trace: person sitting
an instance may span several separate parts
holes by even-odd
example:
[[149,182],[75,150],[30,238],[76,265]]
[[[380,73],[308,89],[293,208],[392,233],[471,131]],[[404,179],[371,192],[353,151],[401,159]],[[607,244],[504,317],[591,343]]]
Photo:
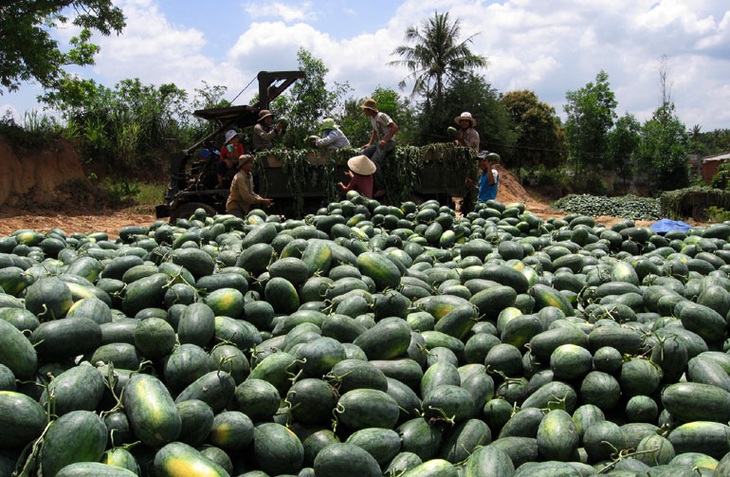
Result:
[[220,150],[220,160],[215,165],[215,169],[217,177],[217,181],[216,188],[220,189],[225,187],[225,178],[228,173],[235,171],[238,164],[238,157],[244,154],[244,147],[240,140],[240,133],[232,129],[225,132],[225,142],[223,146]]
[[310,138],[312,147],[326,148],[328,150],[334,150],[351,147],[350,142],[332,118],[325,118],[320,125],[320,133],[324,136],[311,136]]
[[253,177],[252,173],[254,160],[254,156],[245,154],[240,156],[238,162],[239,166],[239,170],[234,177],[231,184],[229,196],[226,202],[226,212],[242,218],[248,213],[252,205],[257,204],[261,204],[268,208],[274,203],[272,199],[262,197],[254,192]]
[[278,121],[274,127],[273,122],[273,114],[268,110],[261,110],[256,124],[253,129],[253,135],[252,142],[254,151],[261,151],[271,149],[274,139],[279,136],[283,135],[286,125],[284,121]]
[[454,143],[458,146],[473,148],[476,152],[479,152],[480,146],[480,137],[478,132],[474,129],[476,125],[476,121],[469,112],[464,112],[459,116],[453,119],[459,126]]
[[203,147],[205,148],[200,149],[197,163],[193,167],[193,173],[197,176],[197,181],[201,183],[205,188],[212,189],[216,188],[217,182],[217,173],[215,169],[220,161],[220,155],[217,148]]
[[368,198],[373,198],[373,175],[376,170],[375,163],[364,155],[359,155],[349,159],[347,163],[349,169],[344,174],[351,178],[349,182],[346,186],[343,182],[338,182],[338,186],[344,191],[355,190],[361,195]]

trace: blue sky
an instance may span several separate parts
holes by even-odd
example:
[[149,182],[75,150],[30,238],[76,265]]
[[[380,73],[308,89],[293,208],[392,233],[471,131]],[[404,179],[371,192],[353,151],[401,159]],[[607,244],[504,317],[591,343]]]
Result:
[[[382,0],[359,1],[326,0],[254,2],[245,0],[114,0],[127,16],[127,26],[122,35],[94,39],[103,48],[94,65],[75,71],[111,88],[121,79],[138,77],[145,84],[173,83],[192,92],[204,84],[227,86],[227,99],[233,99],[260,71],[297,69],[296,51],[303,46],[330,69],[327,81],[350,84],[353,98],[368,97],[377,86],[398,89],[398,83],[408,72],[388,65],[394,48],[403,43],[405,28],[419,24],[439,10],[461,21],[462,39],[475,34],[472,50],[488,58],[488,67],[479,73],[500,92],[527,89],[535,92],[539,99],[552,105],[562,117],[565,94],[595,80],[597,72],[605,70],[618,101],[617,114],[631,113],[643,122],[661,102],[659,70],[664,55],[670,94],[678,114],[688,128],[698,123],[704,131],[730,127],[730,4],[725,0],[515,0],[497,2],[482,0]],[[37,106],[34,99],[41,91],[30,83],[18,93],[0,95],[0,115],[9,109],[19,116]],[[234,103],[247,104],[257,89],[253,84]],[[76,32],[65,29],[56,35],[62,44]]]

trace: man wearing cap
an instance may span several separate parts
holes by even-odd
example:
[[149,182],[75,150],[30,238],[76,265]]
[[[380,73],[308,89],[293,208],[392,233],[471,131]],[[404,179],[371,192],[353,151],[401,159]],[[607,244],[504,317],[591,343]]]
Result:
[[322,137],[312,136],[312,144],[316,147],[326,148],[328,150],[334,150],[344,148],[350,148],[351,146],[350,142],[332,118],[325,118],[320,125],[320,131],[323,135]]
[[374,99],[369,98],[360,106],[364,114],[370,118],[372,130],[371,136],[369,142],[362,147],[363,154],[371,159],[376,164],[376,171],[373,177],[374,181],[374,197],[378,198],[385,195],[385,185],[382,170],[382,162],[386,154],[391,151],[394,151],[396,146],[394,138],[399,129],[397,124],[385,113],[379,111],[377,107],[377,103]]
[[495,153],[491,153],[487,151],[482,151],[478,156],[478,163],[481,173],[477,184],[470,178],[466,178],[466,185],[474,188],[478,190],[478,195],[477,200],[481,203],[496,199],[498,188],[499,178],[497,169],[494,166],[500,162],[500,156]]
[[476,119],[468,112],[463,112],[460,116],[454,118],[454,122],[459,125],[459,131],[458,129],[454,143],[458,146],[469,147],[479,152],[480,144],[480,137],[478,132],[474,128],[476,125]]
[[232,129],[225,132],[225,142],[223,146],[220,150],[220,161],[215,163],[215,168],[217,179],[217,188],[224,188],[224,179],[226,172],[234,170],[238,162],[238,157],[245,153],[243,145],[240,141],[240,133],[237,131]]
[[349,159],[347,163],[350,169],[344,173],[350,177],[350,182],[346,185],[342,182],[338,182],[338,186],[346,192],[350,190],[356,191],[361,195],[369,198],[373,198],[373,174],[376,169],[375,164],[366,155],[359,155]]
[[274,126],[272,126],[273,120],[273,114],[268,110],[261,110],[256,124],[253,129],[253,150],[258,151],[270,149],[272,147],[274,138],[283,134],[284,130],[284,122],[280,121]]
[[254,192],[253,179],[252,173],[254,157],[253,155],[241,155],[239,158],[239,170],[234,177],[231,186],[229,196],[226,203],[226,212],[242,218],[249,212],[251,205],[258,204],[262,204],[266,207],[273,205],[273,200],[268,198],[263,198]]

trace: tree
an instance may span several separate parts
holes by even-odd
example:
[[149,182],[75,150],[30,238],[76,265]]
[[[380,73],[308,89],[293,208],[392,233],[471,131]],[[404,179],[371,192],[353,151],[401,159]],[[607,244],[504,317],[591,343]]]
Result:
[[[113,32],[120,33],[125,25],[124,13],[117,7],[113,6],[112,0],[17,0],[0,2],[0,86],[0,93],[17,90],[21,82],[36,79],[45,89],[54,88],[57,82],[65,76],[64,67],[71,65],[89,65],[94,63],[93,56],[99,51],[99,47],[89,42],[93,29],[107,36]],[[51,38],[51,30],[70,21],[66,14],[71,6],[74,14],[71,24],[81,28],[79,36],[72,38],[70,51],[65,52],[61,51],[57,42]]]
[[121,176],[141,170],[153,171],[157,168],[155,162],[168,147],[167,142],[169,138],[190,139],[190,129],[180,118],[185,117],[187,93],[173,84],[164,84],[160,86],[143,85],[138,78],[121,80],[112,90],[91,80],[79,80],[68,77],[60,80],[56,90],[47,92],[43,98],[46,103],[61,112],[69,131],[74,131],[81,145],[81,156],[85,162],[105,163],[112,172]]
[[276,99],[272,108],[277,116],[286,116],[290,123],[284,143],[287,147],[301,147],[305,137],[316,132],[318,125],[324,117],[329,116],[336,119],[341,114],[343,97],[350,89],[349,83],[336,83],[332,86],[328,85],[325,78],[329,70],[322,60],[316,58],[304,48],[300,48],[297,54],[300,70],[305,72],[306,77],[294,83],[287,93]]
[[641,132],[641,140],[638,150],[639,161],[648,167],[656,189],[661,190],[670,190],[685,187],[689,185],[688,155],[685,147],[686,139],[686,131],[684,125],[675,114],[675,108],[673,102],[664,102],[653,114],[652,118],[644,123]]
[[432,17],[424,21],[420,27],[413,26],[406,29],[405,39],[408,44],[399,46],[392,52],[402,58],[388,63],[397,66],[404,66],[412,73],[400,83],[403,88],[410,77],[414,82],[412,93],[424,95],[427,101],[433,101],[438,105],[442,105],[443,93],[446,85],[459,74],[465,73],[477,68],[486,67],[487,62],[485,57],[472,53],[468,46],[476,35],[469,36],[465,41],[459,41],[460,29],[460,19],[451,21],[448,12],[442,13],[436,11]]
[[608,151],[608,134],[612,127],[616,116],[615,109],[617,105],[614,93],[611,91],[607,73],[600,71],[596,77],[595,84],[591,82],[579,90],[566,93],[567,104],[563,107],[568,116],[565,129],[570,146],[570,158],[574,166],[577,182],[589,171],[594,175],[599,174],[607,167]]
[[609,154],[609,162],[614,171],[625,184],[627,182],[634,177],[634,156],[640,144],[641,138],[641,125],[637,119],[631,114],[627,113],[616,121],[614,128],[610,131],[608,140]]
[[508,163],[514,142],[514,135],[512,131],[509,117],[504,105],[500,100],[498,92],[483,77],[472,72],[457,74],[444,91],[442,107],[435,107],[434,103],[424,102],[420,110],[417,140],[418,146],[433,142],[441,142],[450,140],[447,136],[447,127],[455,127],[454,118],[466,111],[470,112],[478,122],[476,128],[479,132],[481,148],[496,152]]
[[554,108],[546,103],[539,101],[537,96],[534,92],[526,90],[507,92],[501,99],[510,117],[514,128],[516,139],[515,143],[514,162],[518,170],[524,167],[532,169],[540,167],[549,168],[557,168],[564,164],[567,154],[567,141],[560,120],[556,115]]

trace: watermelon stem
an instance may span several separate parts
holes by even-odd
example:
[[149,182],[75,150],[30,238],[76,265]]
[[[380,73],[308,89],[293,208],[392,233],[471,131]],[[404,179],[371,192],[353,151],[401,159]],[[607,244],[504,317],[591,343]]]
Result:
[[122,396],[117,396],[115,389],[118,379],[114,372],[114,366],[112,361],[106,367],[107,372],[104,380],[106,385],[110,391],[114,400],[117,402],[110,410],[106,410],[101,412],[101,416],[102,418],[106,415],[117,411],[122,408]]
[[35,474],[34,470],[36,469],[37,464],[42,448],[44,442],[44,438],[50,426],[53,421],[49,419],[48,423],[39,437],[31,444],[30,443],[24,448],[18,461],[19,463],[21,460],[23,455],[28,451],[28,447],[30,446],[30,451],[24,461],[23,467],[21,471],[18,475],[18,477],[29,477]]
[[601,441],[601,444],[607,444],[615,450],[610,456],[616,456],[613,461],[607,464],[596,473],[599,474],[603,474],[610,471],[614,469],[617,464],[621,461],[630,458],[632,458],[638,455],[649,454],[655,453],[660,450],[660,447],[651,448],[639,451],[638,450],[630,451],[625,449],[620,451],[616,452],[617,450],[612,444],[606,441]]
[[453,426],[455,425],[455,420],[456,414],[450,417],[445,413],[443,409],[439,408],[435,408],[429,405],[429,410],[437,411],[442,417],[433,417],[429,419],[429,425],[435,425],[442,422],[445,422]]

